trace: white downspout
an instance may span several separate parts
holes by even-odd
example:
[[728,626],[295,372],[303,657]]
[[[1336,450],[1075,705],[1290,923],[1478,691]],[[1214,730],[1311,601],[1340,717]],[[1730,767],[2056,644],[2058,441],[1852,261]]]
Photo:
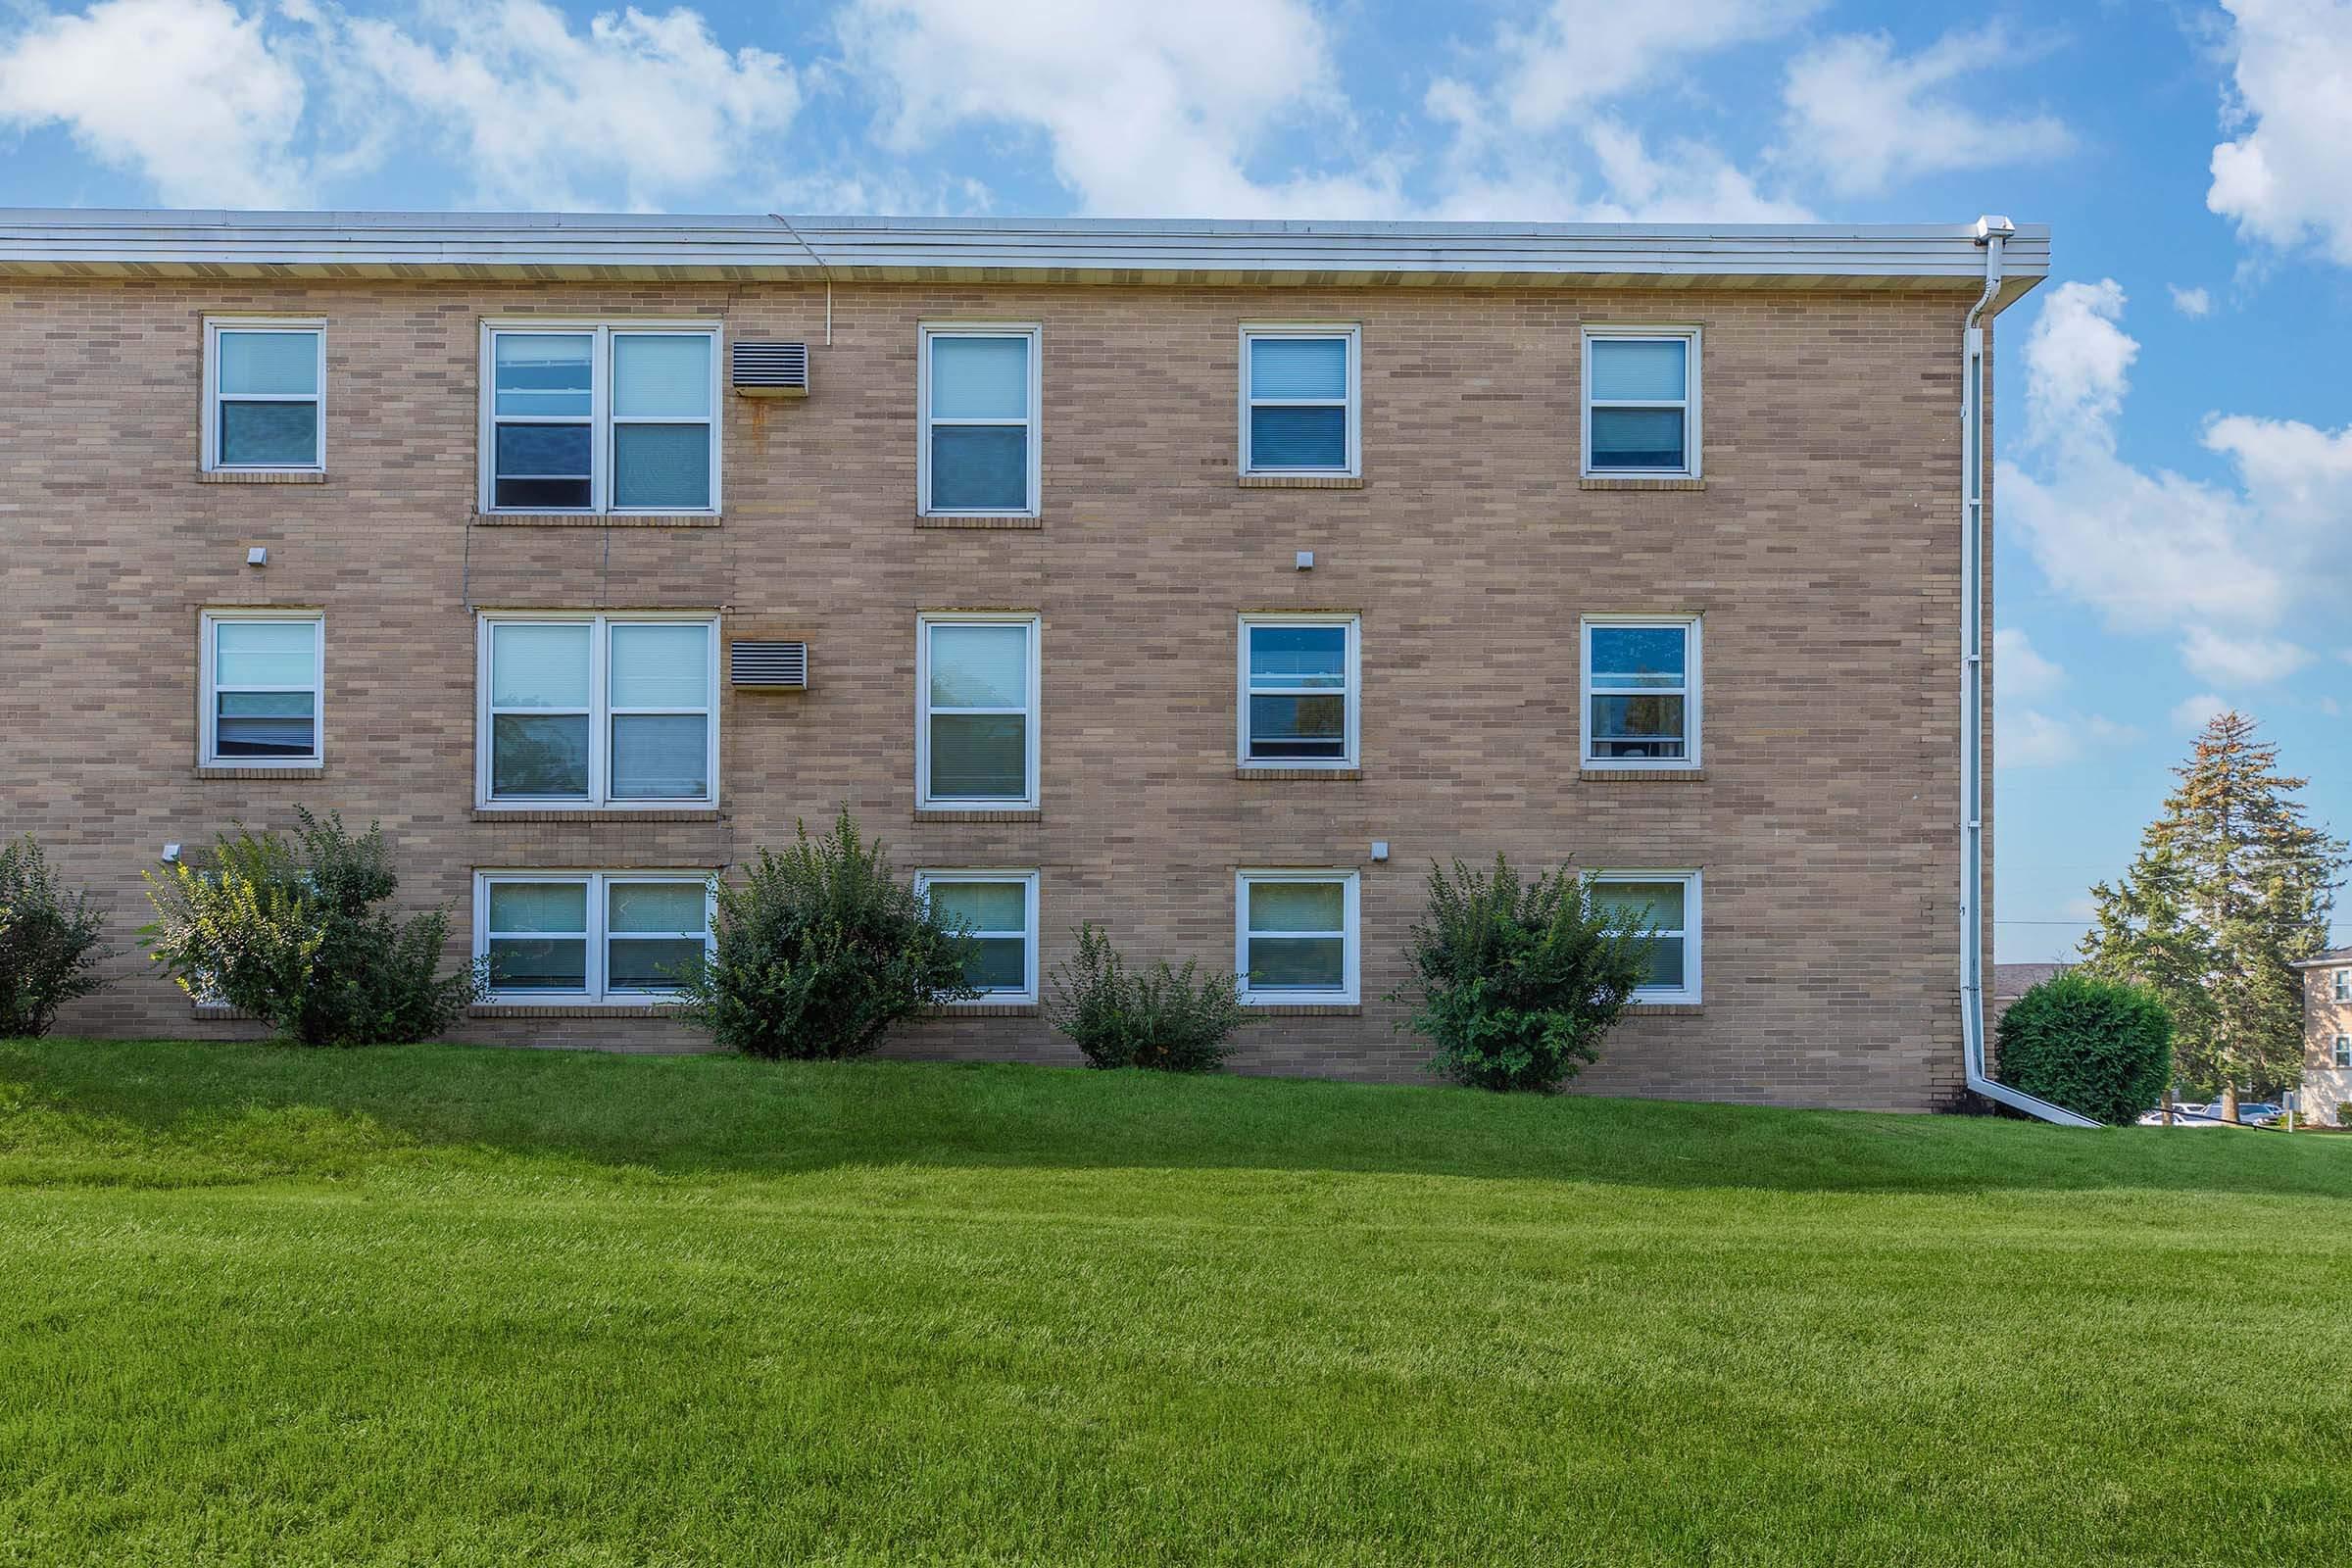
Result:
[[2091,1119],[1992,1080],[1985,1071],[1982,898],[1984,885],[1983,847],[1984,595],[1983,590],[1985,345],[1982,318],[2000,290],[2004,240],[2016,231],[2009,219],[1987,216],[1977,220],[1977,241],[1985,248],[1985,280],[1983,293],[1966,317],[1963,359],[1962,451],[1964,467],[1961,606],[1960,866],[1959,871],[1960,989],[1966,1084],[1975,1093],[2056,1124],[2085,1127],[2100,1125]]

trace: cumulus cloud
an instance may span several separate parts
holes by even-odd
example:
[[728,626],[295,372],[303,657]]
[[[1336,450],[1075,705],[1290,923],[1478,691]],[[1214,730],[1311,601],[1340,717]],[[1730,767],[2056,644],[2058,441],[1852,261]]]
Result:
[[2229,636],[2208,627],[2190,627],[2180,649],[2184,665],[2197,677],[2217,684],[2241,686],[2273,683],[2311,664],[2317,657],[2308,650],[2283,639],[2255,636]]
[[1531,26],[1507,23],[1498,30],[1495,53],[1506,62],[1496,92],[1511,124],[1521,130],[1552,130],[1594,105],[1608,102],[1660,79],[1692,58],[1785,33],[1819,10],[1825,0],[1651,0],[1632,6],[1620,0],[1553,0]]
[[2242,235],[2281,248],[2313,243],[2337,263],[2352,265],[2352,161],[2344,154],[2352,138],[2352,6],[2344,0],[2223,0],[2233,21],[2228,43],[2232,59],[2232,91],[2226,104],[2225,124],[2238,133],[2214,147],[2207,203],[2211,211],[2234,220]]
[[1993,633],[1993,649],[1996,676],[2002,696],[2028,701],[2046,697],[2064,685],[2065,675],[2061,666],[2038,652],[2024,629],[2003,627]]
[[2209,292],[2203,286],[2189,287],[2168,285],[2173,304],[2178,312],[2192,318],[2201,318],[2210,315],[2213,307]]
[[2202,730],[2211,719],[2230,710],[2230,704],[2213,693],[2200,693],[2184,698],[2172,709],[2170,716],[2175,728],[2185,733],[2192,733]]
[[2095,714],[2051,713],[2035,708],[2012,704],[1995,709],[1994,762],[2000,770],[2061,766],[2082,760],[2096,750],[2102,751],[2141,739],[2138,730]]
[[2009,94],[1972,98],[1963,88],[1969,78],[2034,57],[2043,47],[2019,43],[1996,24],[1972,31],[1953,31],[1915,55],[1898,55],[1892,38],[1884,33],[1839,35],[1802,53],[1788,68],[1783,90],[1786,138],[1783,156],[1807,167],[1836,193],[1850,197],[1878,194],[1904,179],[1961,169],[2013,166],[2065,155],[2076,143],[2070,128],[2050,114],[2018,109]]
[[259,207],[295,205],[307,196],[308,173],[293,148],[307,94],[297,52],[256,13],[247,14],[225,0],[102,0],[78,15],[40,15],[13,34],[0,36],[0,124],[24,130],[62,125],[90,157],[109,167],[142,175],[169,204]]

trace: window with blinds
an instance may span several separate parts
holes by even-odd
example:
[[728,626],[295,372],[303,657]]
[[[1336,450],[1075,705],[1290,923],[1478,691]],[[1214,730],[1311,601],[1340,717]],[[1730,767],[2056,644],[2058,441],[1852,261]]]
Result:
[[318,471],[323,469],[324,323],[320,321],[270,321],[239,319],[206,321],[205,413],[201,458],[206,471]]
[[1245,326],[1242,339],[1241,470],[1246,475],[1353,475],[1359,471],[1357,329],[1351,325]]
[[1594,327],[1584,329],[1584,473],[1589,476],[1696,477],[1699,473],[1699,334],[1697,328]]
[[1039,621],[1035,615],[956,616],[927,614],[918,620],[916,766],[919,809],[1036,808],[1039,798]]
[[482,617],[480,637],[477,794],[483,808],[569,807],[617,808],[714,805],[717,797],[716,619],[709,616],[494,614]]
[[491,1000],[513,1004],[641,1004],[674,996],[696,964],[710,954],[714,877],[708,871],[523,871],[479,873],[476,878],[473,955],[487,967]]
[[317,612],[208,611],[203,619],[200,760],[204,764],[224,766],[315,768],[322,763],[323,616]]
[[486,512],[615,514],[705,514],[719,510],[718,328],[715,324],[534,323],[484,327],[481,507]]
[[922,327],[918,396],[924,419],[918,463],[918,508],[923,514],[1035,515],[1040,508],[1039,466],[1040,331],[1036,326],[926,326]]

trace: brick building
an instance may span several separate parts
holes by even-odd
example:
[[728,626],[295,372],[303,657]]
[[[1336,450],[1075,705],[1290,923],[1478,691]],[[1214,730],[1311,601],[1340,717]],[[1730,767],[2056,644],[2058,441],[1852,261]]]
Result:
[[[140,871],[234,823],[281,825],[297,804],[385,825],[411,900],[450,906],[459,942],[497,958],[509,986],[459,1032],[484,1042],[692,1050],[655,977],[703,932],[700,881],[845,805],[982,929],[989,996],[894,1038],[903,1054],[1076,1059],[1036,1014],[1037,987],[1082,919],[1105,924],[1124,949],[1251,973],[1241,1069],[1410,1080],[1428,1055],[1388,1000],[1433,858],[1594,868],[1671,932],[1640,1006],[1578,1087],[1595,1092],[1904,1109],[1948,1104],[1964,1086],[1965,694],[1965,333],[2045,273],[2047,231],[2012,232],[1993,284],[1979,228],[1347,224],[15,212],[0,215],[0,446],[8,550],[0,567],[0,802],[111,909],[119,946],[146,916]],[[160,1037],[252,1032],[196,1012],[133,953],[63,1028]]]
[[2305,1054],[2300,1087],[2302,1114],[2310,1120],[2336,1125],[2352,1125],[2346,1121],[2347,1106],[2352,1104],[2352,948],[2335,948],[2295,964],[2303,989]]

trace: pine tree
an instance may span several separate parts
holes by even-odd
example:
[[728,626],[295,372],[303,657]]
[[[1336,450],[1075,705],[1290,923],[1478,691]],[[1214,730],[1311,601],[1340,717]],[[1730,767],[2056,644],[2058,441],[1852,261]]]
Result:
[[2299,976],[2288,966],[2326,947],[2333,888],[2346,863],[2347,844],[2307,823],[2299,794],[2309,781],[2278,772],[2276,746],[2257,742],[2254,721],[2232,710],[2210,719],[2158,818],[2143,831],[2139,853],[2119,884],[2095,886],[2096,923],[2082,944],[2085,970],[2154,987],[2175,1013],[2176,1061],[2192,1082],[2219,1082],[2231,1120],[2240,1082],[2269,1093],[2296,1081],[2303,1054]]

